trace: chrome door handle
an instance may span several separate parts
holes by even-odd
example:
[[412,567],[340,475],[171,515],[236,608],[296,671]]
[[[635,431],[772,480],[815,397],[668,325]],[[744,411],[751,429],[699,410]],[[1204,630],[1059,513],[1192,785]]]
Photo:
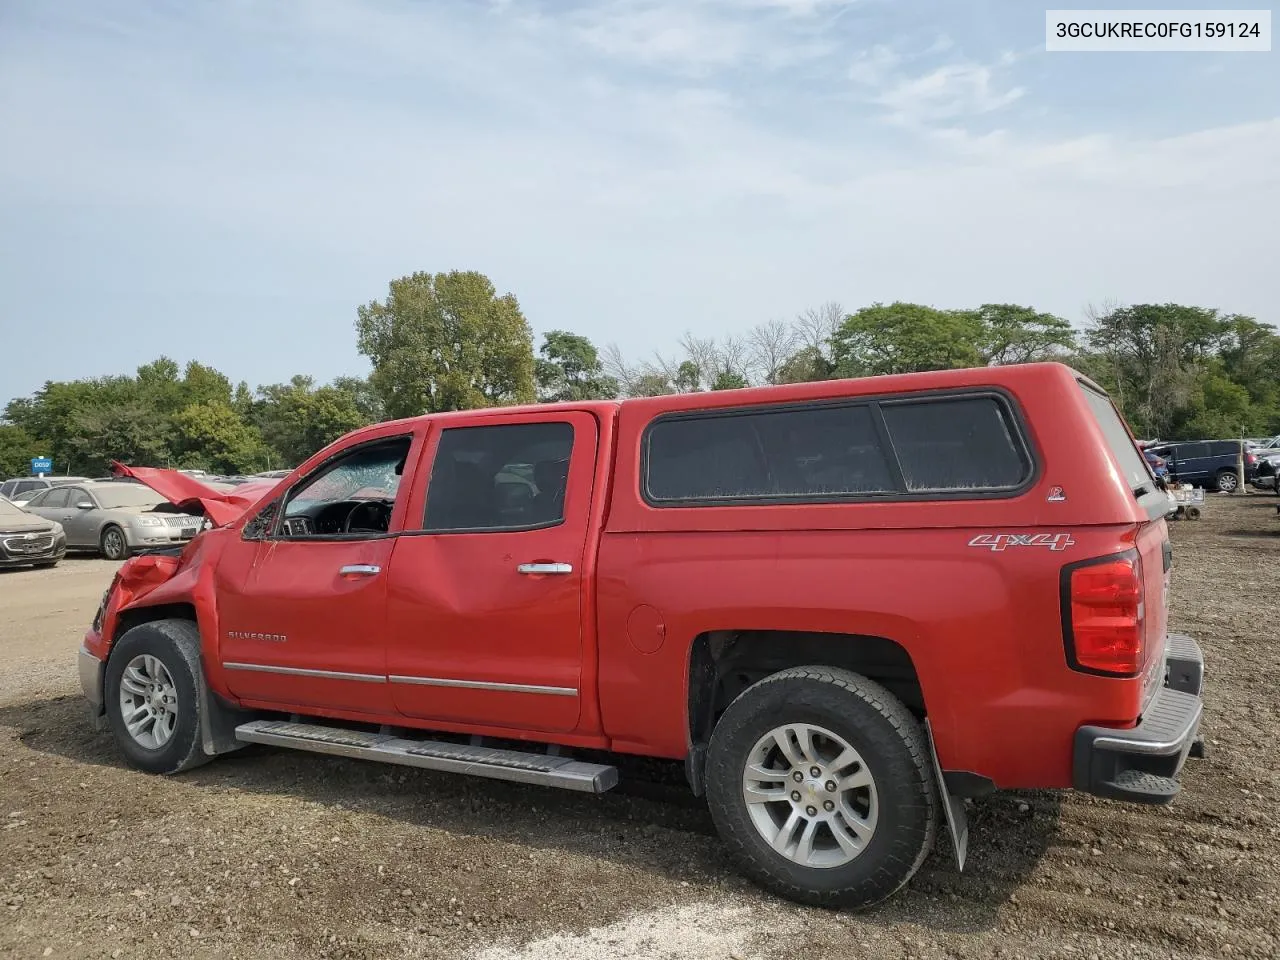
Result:
[[381,572],[381,566],[370,564],[352,564],[343,566],[340,570],[340,575],[346,576],[350,575],[355,576],[374,576]]
[[517,568],[518,573],[531,575],[542,574],[572,574],[573,566],[567,563],[553,562],[545,563],[528,563],[520,564]]

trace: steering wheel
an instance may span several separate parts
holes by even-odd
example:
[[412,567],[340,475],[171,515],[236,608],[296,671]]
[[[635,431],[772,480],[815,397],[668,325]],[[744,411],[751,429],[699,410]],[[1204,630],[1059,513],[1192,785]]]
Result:
[[[355,530],[371,532],[386,532],[390,518],[390,507],[386,504],[379,501],[364,501],[356,504],[347,515],[343,524],[343,533],[349,533]],[[357,526],[353,523],[353,519],[363,512],[369,512],[373,514],[369,521],[376,524],[381,520],[382,526]]]

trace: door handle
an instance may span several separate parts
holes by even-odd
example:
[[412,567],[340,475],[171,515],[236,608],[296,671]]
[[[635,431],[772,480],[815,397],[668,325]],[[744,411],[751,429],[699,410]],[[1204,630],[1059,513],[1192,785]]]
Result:
[[340,575],[345,576],[374,576],[381,572],[381,566],[370,564],[351,564],[343,566],[340,570]]
[[559,562],[536,562],[520,564],[516,570],[522,574],[532,575],[549,574],[571,574],[574,568],[571,564]]

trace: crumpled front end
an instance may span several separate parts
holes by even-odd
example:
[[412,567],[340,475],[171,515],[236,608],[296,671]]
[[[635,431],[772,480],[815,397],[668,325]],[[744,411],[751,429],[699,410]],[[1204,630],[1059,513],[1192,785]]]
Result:
[[111,464],[115,475],[134,478],[162,496],[181,510],[198,513],[208,517],[214,526],[225,526],[240,518],[279,482],[272,480],[257,481],[240,485],[229,491],[218,490],[176,470],[144,467],[131,467],[117,461]]
[[144,554],[124,561],[104,594],[92,623],[85,635],[77,657],[79,677],[95,726],[101,730],[105,722],[103,695],[105,667],[120,611],[173,577],[182,563],[182,556],[167,554]]

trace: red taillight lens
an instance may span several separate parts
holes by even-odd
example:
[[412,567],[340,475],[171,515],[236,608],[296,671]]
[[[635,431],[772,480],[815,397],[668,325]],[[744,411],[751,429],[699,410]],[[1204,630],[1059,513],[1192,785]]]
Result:
[[1247,454],[1245,457],[1245,462],[1248,464],[1252,464],[1256,463],[1257,459],[1256,455],[1252,454]]
[[1125,555],[1072,566],[1064,569],[1064,630],[1068,659],[1073,668],[1088,672],[1117,676],[1137,676],[1144,665],[1144,609],[1141,565],[1136,555]]

